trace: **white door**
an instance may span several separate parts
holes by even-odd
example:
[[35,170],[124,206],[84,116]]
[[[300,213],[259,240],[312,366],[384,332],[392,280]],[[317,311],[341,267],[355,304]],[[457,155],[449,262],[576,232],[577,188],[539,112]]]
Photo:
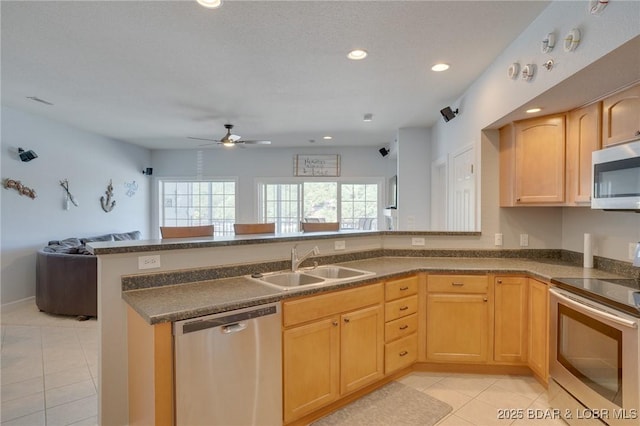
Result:
[[451,157],[452,180],[451,191],[451,208],[448,216],[450,219],[450,230],[455,231],[475,231],[476,203],[476,187],[475,152],[473,146],[469,146],[456,153],[453,153]]

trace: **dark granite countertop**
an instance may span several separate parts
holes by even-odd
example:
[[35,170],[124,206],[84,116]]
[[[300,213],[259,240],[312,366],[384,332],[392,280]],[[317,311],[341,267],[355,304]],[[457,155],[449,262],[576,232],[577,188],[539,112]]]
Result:
[[536,259],[532,260],[518,258],[420,257],[379,257],[342,263],[343,266],[374,272],[374,276],[341,283],[283,291],[261,284],[249,278],[239,277],[202,281],[150,288],[123,291],[123,299],[150,324],[170,322],[282,300],[296,296],[313,294],[362,285],[411,273],[423,272],[438,273],[473,274],[495,273],[500,274],[526,274],[548,282],[554,277],[595,278],[618,278],[622,276],[596,269],[587,269],[557,260]]

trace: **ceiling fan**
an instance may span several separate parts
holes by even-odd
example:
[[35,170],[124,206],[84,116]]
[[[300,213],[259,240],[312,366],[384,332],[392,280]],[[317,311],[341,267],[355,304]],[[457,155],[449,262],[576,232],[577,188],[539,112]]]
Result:
[[[226,124],[223,126],[227,129],[227,133],[220,140],[193,137],[189,137],[189,139],[211,141],[216,143],[221,144],[227,147],[231,147],[237,145],[251,144],[256,145],[266,145],[271,144],[271,141],[263,140],[243,140],[240,135],[231,134],[231,131],[235,125],[231,124]],[[214,145],[212,144],[204,144],[200,146],[210,145]]]

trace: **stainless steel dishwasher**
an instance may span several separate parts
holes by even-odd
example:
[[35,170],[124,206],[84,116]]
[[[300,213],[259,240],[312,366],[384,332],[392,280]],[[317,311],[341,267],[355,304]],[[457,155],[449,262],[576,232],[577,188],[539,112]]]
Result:
[[279,302],[181,321],[174,323],[175,348],[176,422],[177,426],[218,425],[223,426],[282,425],[282,366],[281,343],[281,308]]

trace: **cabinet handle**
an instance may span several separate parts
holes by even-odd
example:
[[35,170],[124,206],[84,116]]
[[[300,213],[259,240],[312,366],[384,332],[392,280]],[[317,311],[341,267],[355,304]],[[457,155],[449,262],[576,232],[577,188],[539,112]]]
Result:
[[408,309],[410,307],[406,306],[403,306],[399,308],[400,311],[404,311]]
[[399,327],[400,330],[404,330],[408,328],[408,325],[403,325]]
[[332,325],[334,326],[338,326],[338,321],[334,320],[333,322],[332,320]]
[[399,356],[403,357],[404,356],[408,355],[408,351],[403,351],[399,353]]
[[520,202],[521,200],[521,198],[517,198],[516,201],[516,202]]
[[484,302],[487,302],[488,300],[487,296],[486,298],[485,296],[483,299]]
[[498,285],[499,284],[502,284],[502,280],[497,280]]
[[409,287],[407,286],[403,287],[399,287],[401,288],[398,290],[402,291],[405,291],[409,289]]
[[451,282],[452,286],[464,286],[464,283],[460,282],[452,282],[452,284]]
[[351,322],[350,321],[350,319],[348,318],[344,318],[344,322],[347,323]]

